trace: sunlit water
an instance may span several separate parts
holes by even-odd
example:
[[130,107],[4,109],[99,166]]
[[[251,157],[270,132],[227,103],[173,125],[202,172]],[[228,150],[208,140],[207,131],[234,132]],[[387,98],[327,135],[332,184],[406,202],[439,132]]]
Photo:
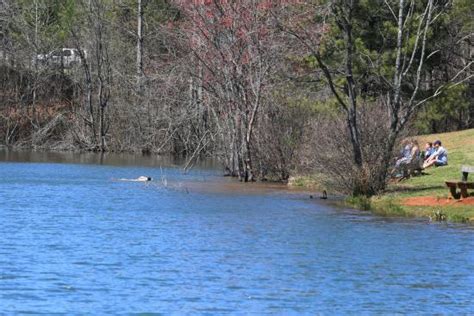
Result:
[[[0,215],[2,222],[0,233],[0,313],[89,314],[145,313],[182,314],[328,314],[393,314],[421,313],[474,314],[474,232],[471,227],[429,223],[424,220],[385,219],[354,211],[344,210],[308,198],[306,194],[259,186],[235,185],[219,177],[220,171],[207,168],[195,169],[185,176],[179,168],[158,168],[161,162],[151,159],[96,159],[94,155],[57,158],[47,157],[50,161],[70,160],[77,163],[14,162],[10,160],[35,160],[2,152],[0,167]],[[147,174],[156,180],[151,183],[120,182],[113,178],[133,178]]]

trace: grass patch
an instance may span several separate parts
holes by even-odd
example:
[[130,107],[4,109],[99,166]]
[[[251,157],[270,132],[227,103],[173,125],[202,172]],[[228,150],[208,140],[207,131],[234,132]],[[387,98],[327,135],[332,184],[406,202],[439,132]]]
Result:
[[[400,205],[400,213],[405,213],[410,216],[436,218],[435,212],[444,215],[438,217],[451,222],[474,222],[474,206],[470,205],[461,205],[419,206],[402,206],[403,200],[410,197],[422,197],[426,196],[437,197],[441,199],[446,199],[450,196],[449,191],[444,182],[447,180],[461,180],[461,165],[474,165],[474,129],[448,133],[417,136],[416,138],[422,147],[427,141],[441,140],[443,145],[448,151],[448,166],[442,167],[434,167],[427,169],[423,175],[411,178],[398,183],[394,183],[388,186],[387,192],[380,199],[374,199],[373,204],[376,209],[393,208],[392,204]],[[469,181],[474,181],[474,174],[469,176]]]
[[[446,200],[450,194],[448,189],[445,185],[445,180],[461,180],[461,165],[474,165],[474,129],[467,130],[440,134],[423,135],[416,137],[422,149],[426,142],[439,139],[448,151],[448,165],[443,167],[433,167],[426,170],[423,175],[418,176],[396,183],[389,184],[384,194],[373,198],[359,197],[346,197],[345,204],[351,207],[363,210],[369,210],[376,214],[384,216],[422,217],[437,220],[465,223],[474,223],[474,206],[460,203],[451,203],[450,205],[412,206],[402,205],[405,199],[413,197],[433,197]],[[316,176],[294,177],[289,185],[297,187],[304,187],[321,191],[321,184],[325,182]],[[469,181],[474,181],[474,174],[469,176]],[[471,196],[474,197],[474,193],[471,189]]]
[[[448,166],[442,167],[433,167],[426,170],[423,175],[410,178],[401,182],[390,184],[384,194],[370,199],[356,197],[358,198],[351,197],[346,200],[347,205],[356,208],[364,210],[371,210],[373,213],[384,216],[422,217],[435,221],[446,221],[462,223],[474,223],[474,206],[454,203],[447,205],[425,206],[409,206],[403,205],[404,199],[414,197],[433,197],[441,199],[446,199],[450,196],[448,188],[444,185],[446,180],[461,180],[461,165],[474,165],[474,129],[467,130],[449,133],[427,135],[423,135],[416,137],[421,147],[428,141],[432,142],[437,139],[441,140],[443,145],[448,151]],[[469,176],[469,181],[474,181],[474,174]],[[474,196],[473,192],[470,196]]]
[[452,222],[463,223],[469,223],[470,221],[470,219],[462,215],[458,214],[452,214],[448,216],[448,220]]
[[387,198],[379,200],[375,198],[373,200],[373,212],[378,215],[386,216],[403,217],[414,217],[415,215],[410,212],[405,208],[398,203],[395,199],[391,198]]
[[347,205],[354,208],[364,210],[372,210],[372,206],[371,199],[367,197],[363,196],[348,196],[345,201],[346,205]]
[[321,192],[321,191],[325,189],[323,184],[324,182],[321,176],[319,175],[314,174],[312,175],[308,175],[291,177],[288,181],[288,185],[291,187],[298,188],[302,188],[309,189]]
[[[413,177],[400,183],[391,184],[388,188],[388,195],[393,195],[402,197],[419,196],[440,196],[447,197],[449,192],[444,183],[447,180],[461,180],[461,172],[460,170],[462,165],[474,165],[474,129],[467,130],[449,133],[425,135],[416,137],[422,148],[427,141],[433,141],[437,139],[441,140],[443,145],[448,151],[448,165],[443,167],[432,167],[427,169],[424,175]],[[474,181],[474,175],[471,175],[469,180]]]

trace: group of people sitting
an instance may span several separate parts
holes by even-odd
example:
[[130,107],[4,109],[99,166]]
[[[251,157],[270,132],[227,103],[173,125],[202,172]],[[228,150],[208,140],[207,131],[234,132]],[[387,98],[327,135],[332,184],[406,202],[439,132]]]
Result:
[[428,142],[425,144],[424,151],[420,151],[418,143],[416,140],[409,140],[407,139],[402,142],[402,149],[396,160],[392,175],[402,175],[404,168],[413,163],[418,165],[418,169],[422,170],[434,166],[444,166],[448,164],[447,150],[442,145],[441,141],[437,139],[434,143]]
[[446,149],[442,145],[441,140],[436,140],[434,143],[428,142],[425,146],[424,158],[423,169],[425,169],[433,165],[438,167],[440,166],[444,166],[448,164],[448,153]]

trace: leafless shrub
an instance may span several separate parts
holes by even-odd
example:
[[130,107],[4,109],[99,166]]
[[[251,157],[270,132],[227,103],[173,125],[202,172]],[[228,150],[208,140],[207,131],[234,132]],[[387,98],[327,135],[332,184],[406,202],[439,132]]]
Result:
[[389,116],[380,104],[369,103],[363,105],[358,112],[361,135],[360,133],[363,163],[362,168],[355,165],[351,152],[351,146],[344,115],[335,115],[330,117],[326,114],[318,117],[312,122],[311,127],[306,132],[303,143],[301,162],[304,170],[312,170],[322,175],[325,185],[341,193],[366,194],[374,194],[384,187],[386,179],[385,165],[383,157],[387,149],[385,141],[389,132],[387,121]]
[[304,135],[304,131],[309,120],[308,110],[297,106],[290,107],[284,104],[275,103],[265,107],[266,111],[262,115],[257,127],[255,138],[255,156],[254,161],[259,162],[256,167],[259,177],[264,179],[281,180],[287,180],[298,164],[297,158],[299,148]]

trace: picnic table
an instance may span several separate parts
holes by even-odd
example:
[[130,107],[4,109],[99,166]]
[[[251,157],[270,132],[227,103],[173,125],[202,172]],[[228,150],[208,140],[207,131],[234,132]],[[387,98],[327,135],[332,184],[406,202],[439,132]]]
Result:
[[[462,166],[461,169],[462,177],[461,181],[451,180],[453,181],[447,181],[445,182],[448,187],[453,198],[457,199],[460,198],[466,198],[469,196],[468,189],[474,189],[474,182],[468,182],[468,177],[469,173],[474,173],[474,166]],[[458,193],[456,188],[460,188],[460,192]]]

